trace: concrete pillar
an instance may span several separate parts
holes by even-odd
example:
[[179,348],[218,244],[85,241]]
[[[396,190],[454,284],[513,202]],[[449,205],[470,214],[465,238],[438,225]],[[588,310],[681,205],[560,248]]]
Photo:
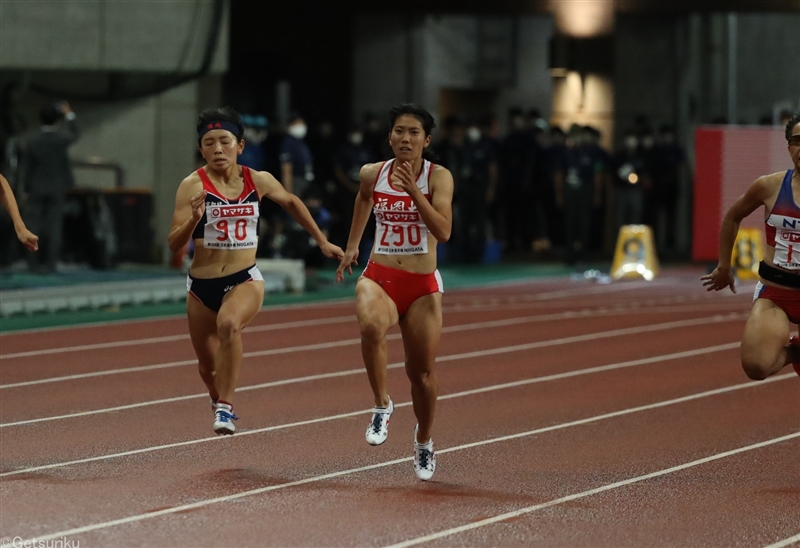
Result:
[[[552,0],[550,7],[554,17],[556,36],[566,43],[568,63],[566,70],[553,75],[553,97],[551,122],[560,126],[566,130],[573,123],[594,126],[602,132],[604,145],[610,149],[613,142],[614,91],[613,86],[613,48],[609,47],[614,29],[615,12],[613,0]],[[605,59],[597,59],[596,46],[601,46]],[[583,64],[576,56],[590,61]]]

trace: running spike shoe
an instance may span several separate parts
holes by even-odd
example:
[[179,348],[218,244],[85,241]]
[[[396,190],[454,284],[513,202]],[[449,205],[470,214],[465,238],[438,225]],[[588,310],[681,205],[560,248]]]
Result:
[[370,423],[367,428],[365,436],[368,444],[375,446],[379,445],[385,442],[388,436],[388,426],[391,415],[394,410],[394,405],[390,398],[388,407],[377,407],[373,408],[373,413]]
[[434,474],[436,466],[436,459],[433,447],[433,443],[431,439],[425,444],[421,444],[417,442],[417,438],[418,424],[414,431],[414,467],[416,475],[420,480],[429,481]]
[[223,404],[217,403],[215,411],[215,419],[213,425],[214,432],[220,435],[230,435],[235,433],[235,427],[233,421],[238,420],[238,417],[234,414],[231,406],[227,404]]

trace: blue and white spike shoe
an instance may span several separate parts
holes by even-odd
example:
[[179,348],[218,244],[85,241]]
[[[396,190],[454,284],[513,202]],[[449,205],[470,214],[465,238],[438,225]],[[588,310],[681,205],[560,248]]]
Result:
[[213,425],[214,432],[221,435],[230,435],[235,433],[235,427],[233,421],[238,420],[238,417],[234,414],[231,406],[227,404],[216,403],[215,418]]

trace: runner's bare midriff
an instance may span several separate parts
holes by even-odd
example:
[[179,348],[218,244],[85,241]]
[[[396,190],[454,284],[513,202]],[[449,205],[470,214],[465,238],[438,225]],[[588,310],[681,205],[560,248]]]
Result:
[[207,249],[203,247],[203,239],[194,239],[195,253],[190,269],[190,273],[193,277],[205,279],[223,277],[253,266],[256,260],[256,249],[234,250]]
[[436,270],[437,261],[436,248],[438,241],[430,234],[428,234],[428,253],[416,255],[396,255],[380,254],[373,252],[370,257],[372,261],[385,266],[409,272],[421,274],[429,274]]

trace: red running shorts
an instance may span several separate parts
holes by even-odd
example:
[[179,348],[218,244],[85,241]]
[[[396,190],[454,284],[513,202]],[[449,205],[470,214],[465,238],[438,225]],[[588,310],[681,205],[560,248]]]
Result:
[[438,270],[428,274],[419,274],[385,266],[370,260],[362,275],[380,285],[396,305],[399,316],[403,316],[414,301],[421,297],[435,293],[443,293],[443,283]]

